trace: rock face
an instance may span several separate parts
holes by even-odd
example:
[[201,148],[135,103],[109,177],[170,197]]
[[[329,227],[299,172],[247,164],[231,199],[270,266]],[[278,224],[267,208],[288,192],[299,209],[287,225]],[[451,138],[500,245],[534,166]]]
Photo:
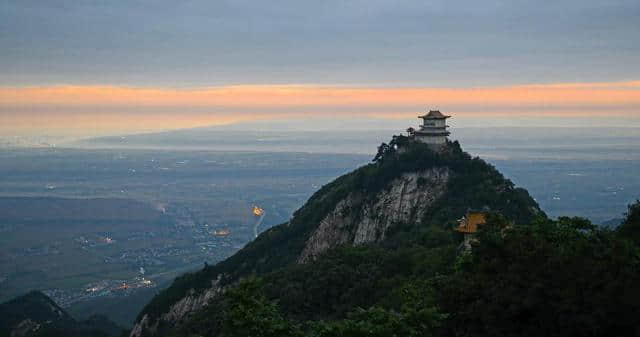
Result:
[[449,168],[433,168],[429,170],[411,173],[406,173],[392,181],[384,190],[380,192],[371,200],[364,200],[358,192],[353,192],[337,204],[336,208],[323,219],[307,241],[306,245],[299,257],[298,262],[303,263],[314,259],[328,249],[345,244],[356,245],[383,240],[387,231],[393,224],[402,223],[408,224],[420,221],[428,208],[444,193],[450,175]]
[[177,325],[189,318],[194,313],[206,307],[213,298],[223,291],[219,285],[220,277],[212,282],[212,286],[205,291],[197,294],[193,291],[187,296],[172,305],[169,311],[161,316],[159,320],[152,320],[145,314],[142,319],[134,325],[130,333],[130,337],[135,337],[152,336],[156,333],[158,326],[161,321],[169,322],[173,325]]

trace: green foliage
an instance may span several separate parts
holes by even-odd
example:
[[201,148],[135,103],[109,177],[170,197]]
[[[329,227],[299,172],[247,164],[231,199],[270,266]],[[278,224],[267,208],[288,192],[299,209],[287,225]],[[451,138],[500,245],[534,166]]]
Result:
[[383,142],[378,148],[377,152],[372,161],[372,162],[376,162],[383,159],[384,156],[389,152],[390,148],[391,147],[387,144]]
[[441,314],[433,307],[425,308],[408,308],[404,311],[398,312],[377,307],[373,307],[368,309],[359,309],[350,314],[346,319],[328,322],[314,322],[310,324],[305,336],[322,337],[338,336],[353,337],[410,337],[429,336],[434,335],[434,331],[439,327],[440,323],[446,316]]
[[179,328],[171,336],[183,336],[266,337],[270,336],[289,337],[315,336],[319,337],[338,336],[352,337],[367,336],[428,336],[433,334],[447,316],[440,313],[435,306],[423,306],[424,302],[419,299],[424,289],[411,288],[411,292],[402,292],[399,296],[401,304],[398,309],[387,309],[377,306],[364,309],[357,307],[346,313],[344,318],[328,320],[294,320],[285,316],[276,301],[269,300],[265,295],[266,280],[252,278],[241,281],[213,303],[210,307],[216,310],[207,310]]
[[329,252],[313,263],[291,266],[268,274],[264,277],[268,296],[278,300],[282,309],[290,317],[303,320],[316,319],[332,319],[341,318],[358,306],[365,308],[380,304],[390,308],[400,309],[401,307],[394,296],[388,295],[401,285],[410,284],[416,280],[425,279],[449,272],[456,253],[456,244],[450,244],[439,248],[428,248],[417,246],[391,250],[373,246],[365,247],[343,247]]
[[457,336],[628,336],[640,333],[637,315],[640,310],[640,262],[637,248],[618,238],[614,232],[598,229],[583,218],[560,218],[557,222],[540,218],[529,226],[513,226],[505,228],[506,223],[494,217],[480,233],[478,243],[473,246],[470,263],[462,263],[460,268],[443,282],[440,293],[442,309],[451,314],[446,323],[447,334]]
[[[347,314],[345,318],[333,320],[319,320],[297,321],[285,318],[280,312],[276,302],[267,300],[263,292],[263,281],[259,279],[248,279],[240,282],[226,293],[223,299],[217,302],[218,310],[222,311],[218,335],[211,330],[204,330],[212,336],[231,337],[262,337],[313,336],[318,337],[341,336],[350,337],[381,336],[429,336],[439,327],[441,322],[447,316],[442,314],[433,306],[426,307],[415,305],[419,302],[412,301],[403,304],[399,310],[372,307],[368,309],[357,308]],[[187,331],[183,328],[181,336]]]
[[629,205],[627,213],[625,215],[625,219],[623,223],[619,226],[618,232],[621,236],[632,241],[637,245],[640,245],[640,200],[638,200],[634,203]]
[[[317,260],[303,265],[289,265],[266,274],[260,279],[249,278],[232,286],[202,313],[180,327],[175,336],[332,336],[599,336],[603,335],[632,336],[640,331],[636,316],[640,309],[640,249],[615,232],[597,228],[585,219],[562,217],[554,221],[541,216],[526,226],[514,224],[499,214],[490,213],[470,252],[457,250],[457,240],[415,240],[408,246],[380,246],[342,247],[329,251]],[[435,226],[428,232],[438,236],[441,230]]]
[[295,332],[295,327],[285,320],[279,312],[278,307],[275,303],[269,301],[261,292],[262,285],[259,279],[250,279],[239,283],[238,285],[229,290],[225,297],[226,302],[220,334],[221,337],[278,337],[291,335]]

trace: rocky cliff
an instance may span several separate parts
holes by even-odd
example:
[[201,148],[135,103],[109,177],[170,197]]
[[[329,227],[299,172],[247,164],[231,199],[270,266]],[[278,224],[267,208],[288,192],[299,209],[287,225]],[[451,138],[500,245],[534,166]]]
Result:
[[174,325],[178,325],[188,319],[192,314],[205,308],[213,298],[223,291],[219,284],[220,278],[211,281],[211,287],[202,292],[197,293],[192,289],[189,294],[170,306],[169,310],[158,319],[152,319],[149,315],[145,314],[134,326],[131,331],[130,336],[141,337],[147,335],[157,335],[159,325],[163,322],[170,322]]
[[384,190],[377,193],[370,201],[359,192],[351,193],[337,204],[334,210],[321,220],[319,224],[308,240],[297,262],[303,263],[315,258],[327,250],[342,245],[357,245],[384,240],[386,232],[392,225],[400,223],[406,224],[419,222],[424,216],[426,211],[445,191],[449,175],[449,168],[432,168],[427,170],[403,174],[387,185]]

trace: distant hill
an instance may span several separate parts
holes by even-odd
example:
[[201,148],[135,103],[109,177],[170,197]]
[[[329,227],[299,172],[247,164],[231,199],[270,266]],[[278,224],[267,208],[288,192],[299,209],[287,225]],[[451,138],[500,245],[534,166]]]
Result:
[[33,291],[4,303],[0,304],[0,336],[66,336],[91,337],[96,336],[113,337],[118,336],[122,333],[122,329],[112,322],[101,316],[94,316],[80,322],[75,320],[43,293],[37,291]]
[[614,219],[610,219],[601,223],[601,226],[608,228],[615,228],[617,227],[624,222],[624,219],[622,218],[612,218]]
[[[159,132],[91,138],[62,144],[63,146],[87,148],[197,150],[212,151],[302,152],[368,154],[375,154],[375,148],[370,145],[386,141],[390,133],[407,128],[403,120],[378,120],[360,119],[347,123],[338,123],[333,127],[323,127],[315,123],[314,119],[305,119],[293,124],[289,121],[282,123],[239,123],[231,125],[174,130]],[[636,145],[640,140],[640,128],[584,127],[519,127],[505,126],[483,127],[462,127],[455,125],[455,136],[464,144],[467,151],[475,155],[481,155],[484,159],[500,158],[505,159],[606,160],[639,160],[640,150]]]

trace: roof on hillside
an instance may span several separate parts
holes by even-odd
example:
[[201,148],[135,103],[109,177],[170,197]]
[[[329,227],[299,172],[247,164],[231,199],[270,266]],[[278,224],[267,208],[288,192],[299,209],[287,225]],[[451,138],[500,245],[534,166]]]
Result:
[[454,228],[456,231],[464,233],[476,233],[478,230],[478,226],[486,223],[486,216],[484,212],[468,212],[465,217],[460,220],[458,226]]

